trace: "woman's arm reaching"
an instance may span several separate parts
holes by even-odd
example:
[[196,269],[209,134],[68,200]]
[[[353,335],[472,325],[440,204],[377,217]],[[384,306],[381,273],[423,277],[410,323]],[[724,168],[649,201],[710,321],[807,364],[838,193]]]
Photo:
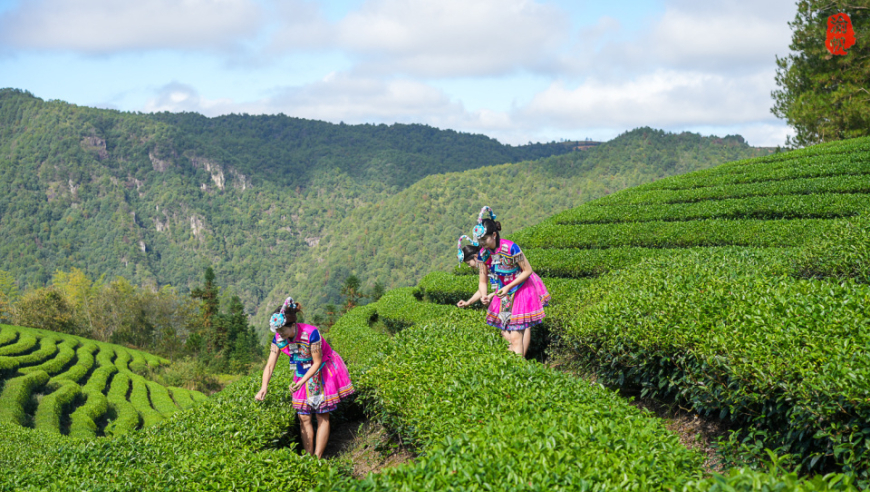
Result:
[[457,303],[457,307],[465,307],[471,305],[481,299],[484,305],[488,304],[490,297],[487,296],[487,287],[488,279],[487,275],[488,271],[486,264],[482,262],[478,262],[479,274],[479,283],[477,292],[467,301],[462,300]]
[[270,345],[270,354],[263,372],[261,388],[255,397],[256,400],[261,401],[264,399],[268,389],[268,385],[275,367],[279,354],[278,348],[274,343]]

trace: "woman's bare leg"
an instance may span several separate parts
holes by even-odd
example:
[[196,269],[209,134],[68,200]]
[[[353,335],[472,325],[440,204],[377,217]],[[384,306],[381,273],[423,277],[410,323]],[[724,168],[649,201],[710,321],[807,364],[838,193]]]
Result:
[[309,454],[313,455],[315,451],[314,446],[314,430],[312,424],[311,416],[299,414],[301,429],[301,436],[304,450]]
[[522,353],[523,357],[526,357],[527,352],[530,345],[531,332],[531,328],[526,328],[528,329],[523,330],[523,334],[522,343],[523,349]]
[[316,445],[314,453],[318,459],[322,458],[324,452],[330,435],[330,413],[324,413],[322,414],[317,414],[317,422]]
[[508,343],[509,345],[511,342],[511,340],[509,335],[510,331],[500,330],[500,332],[502,336]]
[[516,330],[518,331],[508,331],[508,339],[510,343],[509,349],[519,355],[524,356],[523,349],[523,335],[522,331]]

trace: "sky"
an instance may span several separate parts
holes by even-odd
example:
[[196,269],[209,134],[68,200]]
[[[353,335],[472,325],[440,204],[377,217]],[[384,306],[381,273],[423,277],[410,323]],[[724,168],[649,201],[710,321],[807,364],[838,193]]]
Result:
[[752,146],[780,146],[793,131],[771,113],[777,57],[788,56],[791,31],[787,24],[796,14],[795,0],[735,0],[727,2],[686,0],[634,0],[618,2],[575,0],[339,0],[0,0],[0,87],[22,88],[45,100],[58,99],[80,105],[139,112],[194,111],[210,116],[233,113],[278,114],[339,123],[421,123],[445,129],[484,134],[509,144],[571,140],[608,140],[643,125],[675,132],[690,131],[708,135],[741,134]]

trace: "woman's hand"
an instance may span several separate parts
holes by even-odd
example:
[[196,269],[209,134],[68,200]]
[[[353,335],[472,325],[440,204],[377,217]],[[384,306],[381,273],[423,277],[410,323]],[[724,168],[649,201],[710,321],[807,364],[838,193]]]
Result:
[[495,294],[496,293],[492,293],[486,295],[482,297],[481,301],[485,307],[486,306],[489,305],[493,298]]
[[255,399],[255,400],[259,401],[263,401],[264,398],[267,392],[267,389],[262,389],[256,394]]
[[289,389],[293,394],[301,388],[303,384],[301,380],[297,381],[296,381],[289,385]]
[[457,304],[457,307],[462,308],[469,306],[471,303],[464,300],[460,300]]
[[509,286],[504,286],[497,291],[495,295],[496,295],[500,298],[502,298],[508,295],[510,290]]

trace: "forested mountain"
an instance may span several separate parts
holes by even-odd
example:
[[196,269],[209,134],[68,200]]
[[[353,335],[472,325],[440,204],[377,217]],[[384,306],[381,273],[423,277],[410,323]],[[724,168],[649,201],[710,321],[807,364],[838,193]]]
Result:
[[493,207],[503,225],[504,235],[539,222],[555,213],[622,189],[665,177],[714,166],[727,161],[768,154],[769,150],[750,148],[739,135],[721,139],[690,133],[673,134],[642,127],[626,133],[593,149],[537,160],[429,176],[387,200],[356,209],[330,229],[318,245],[306,251],[270,293],[268,305],[279,302],[283,292],[291,291],[318,304],[329,302],[339,296],[343,280],[353,273],[362,281],[364,291],[377,281],[388,287],[413,285],[422,275],[433,270],[451,268],[456,264],[455,247],[459,235],[470,233],[482,205]]
[[468,230],[483,201],[497,208],[509,231],[608,192],[661,177],[765,152],[745,145],[739,137],[720,139],[640,129],[585,152],[572,152],[569,144],[556,143],[511,147],[484,136],[439,130],[421,125],[337,125],[282,116],[234,115],[210,118],[194,114],[138,114],[81,107],[58,101],[44,101],[22,91],[5,89],[0,92],[0,269],[11,272],[21,288],[45,284],[56,269],[82,268],[91,278],[120,275],[138,284],[174,285],[184,290],[200,283],[205,266],[212,265],[221,284],[239,295],[249,310],[292,292],[310,305],[337,301],[345,276],[355,272],[366,286],[378,279],[389,288],[413,282],[423,270],[449,265],[456,236]]
[[213,263],[219,279],[235,288],[249,307],[257,304],[299,253],[316,244],[329,227],[355,207],[384,200],[426,174],[460,170],[567,152],[571,145],[553,143],[516,147],[503,145],[488,137],[440,130],[421,125],[338,125],[283,116],[231,115],[212,119],[193,114],[135,114],[81,107],[58,101],[45,102],[21,90],[0,89],[0,268],[10,271],[22,287],[45,284],[56,269],[82,268],[92,277],[121,275],[137,283],[173,284],[185,289],[199,282],[205,267]]

